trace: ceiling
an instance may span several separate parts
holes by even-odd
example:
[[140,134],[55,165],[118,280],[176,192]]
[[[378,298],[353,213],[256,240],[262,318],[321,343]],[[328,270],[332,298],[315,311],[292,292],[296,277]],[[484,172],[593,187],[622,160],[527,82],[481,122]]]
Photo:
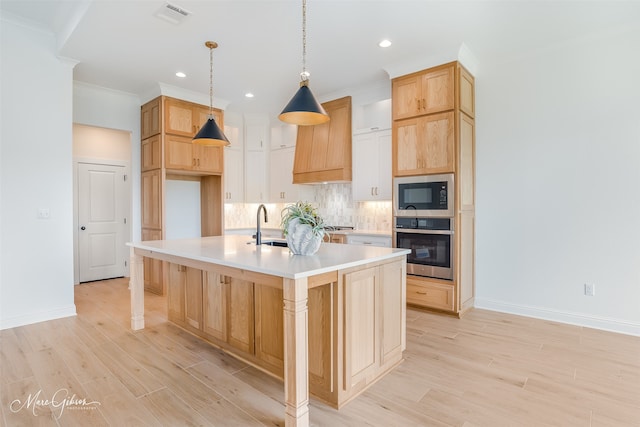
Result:
[[[74,80],[145,96],[161,83],[202,94],[207,100],[209,92],[209,50],[203,45],[206,40],[216,40],[220,45],[214,52],[214,95],[217,105],[225,105],[227,110],[248,113],[269,113],[275,117],[297,90],[302,63],[302,8],[300,0],[207,0],[169,0],[172,4],[192,13],[178,24],[154,16],[167,4],[164,0],[117,1],[113,0],[0,0],[2,17],[56,34],[59,55],[79,61],[74,70]],[[502,62],[514,57],[595,33],[640,25],[640,1],[531,1],[509,0],[496,1],[324,0],[307,0],[307,69],[311,72],[310,87],[321,101],[336,93],[346,94],[370,86],[387,84],[398,70],[417,70],[443,58],[455,60],[462,45],[466,46],[481,76],[483,66]],[[382,49],[376,45],[383,37],[392,40],[391,48]],[[256,96],[252,100],[243,96],[248,90]],[[182,79],[175,76],[178,70],[188,75]]]

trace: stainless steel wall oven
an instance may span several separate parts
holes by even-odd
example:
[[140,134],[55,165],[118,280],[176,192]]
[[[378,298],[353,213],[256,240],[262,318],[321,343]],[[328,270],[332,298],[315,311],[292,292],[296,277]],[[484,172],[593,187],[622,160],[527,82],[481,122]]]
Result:
[[394,238],[396,248],[410,249],[411,253],[407,255],[407,274],[450,280],[453,280],[454,246],[454,218],[415,218],[395,217]]

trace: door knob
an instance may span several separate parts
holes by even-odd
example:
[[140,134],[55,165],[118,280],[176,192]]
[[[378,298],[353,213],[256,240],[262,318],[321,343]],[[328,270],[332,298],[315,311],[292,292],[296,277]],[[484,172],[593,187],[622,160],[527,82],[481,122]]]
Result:
[[81,226],[81,230],[84,230],[82,231],[86,230],[86,227],[85,226]]

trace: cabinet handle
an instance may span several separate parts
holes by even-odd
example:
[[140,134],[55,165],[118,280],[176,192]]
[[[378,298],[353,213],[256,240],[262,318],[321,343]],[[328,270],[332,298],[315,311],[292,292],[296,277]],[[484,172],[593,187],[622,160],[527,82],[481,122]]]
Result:
[[197,159],[197,166],[200,166],[200,159]]
[[374,195],[374,187],[371,187],[370,190],[370,195],[374,196],[372,195]]
[[426,109],[426,103],[424,97],[422,100],[422,107],[425,111]]
[[194,157],[192,160],[192,166],[196,166],[196,160]]
[[375,187],[375,194],[377,197],[378,193],[378,187]]
[[417,294],[422,295],[427,295],[427,292],[425,291],[416,291]]

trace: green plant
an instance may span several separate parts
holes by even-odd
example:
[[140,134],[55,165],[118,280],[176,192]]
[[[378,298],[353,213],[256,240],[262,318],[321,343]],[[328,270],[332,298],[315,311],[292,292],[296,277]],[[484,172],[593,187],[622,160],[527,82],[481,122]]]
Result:
[[297,218],[301,224],[308,224],[311,228],[314,235],[323,237],[327,234],[323,218],[318,214],[317,209],[312,206],[311,203],[299,201],[294,204],[286,206],[282,211],[282,216],[281,225],[284,235],[288,235],[288,227],[291,221]]

